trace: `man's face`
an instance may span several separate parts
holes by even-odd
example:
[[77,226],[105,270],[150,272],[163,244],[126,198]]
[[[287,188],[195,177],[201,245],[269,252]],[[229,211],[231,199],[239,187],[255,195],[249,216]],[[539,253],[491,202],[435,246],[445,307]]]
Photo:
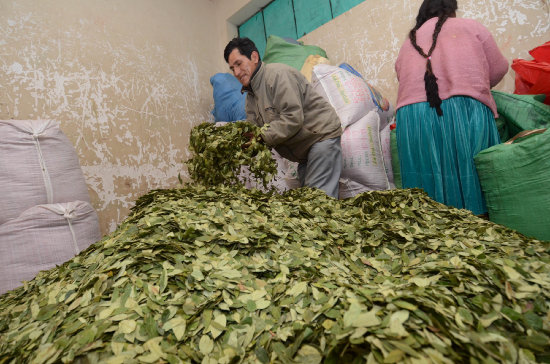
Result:
[[243,86],[248,87],[250,83],[250,79],[258,64],[259,58],[257,52],[252,52],[250,59],[240,53],[240,52],[236,47],[229,55],[228,59],[228,63],[230,68],[234,75],[240,82]]

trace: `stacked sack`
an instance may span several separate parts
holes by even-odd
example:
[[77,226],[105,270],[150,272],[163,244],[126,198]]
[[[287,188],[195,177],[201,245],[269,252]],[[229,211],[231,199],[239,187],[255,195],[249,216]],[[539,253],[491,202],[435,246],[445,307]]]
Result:
[[339,67],[326,64],[318,64],[313,68],[312,81],[315,90],[331,103],[339,117],[343,127],[342,143],[343,167],[340,181],[339,198],[349,198],[366,191],[377,190],[382,190],[394,188],[390,143],[390,126],[394,117],[394,110],[389,101],[347,64],[343,64]]
[[268,37],[263,62],[268,63],[282,63],[292,67],[300,71],[307,80],[311,82],[313,67],[318,64],[328,64],[329,62],[325,51],[320,47],[313,45],[305,45],[301,42],[295,41],[291,39],[286,39],[272,35]]
[[490,220],[516,230],[525,235],[542,240],[550,240],[550,160],[550,106],[544,103],[546,95],[518,95],[495,91],[491,91],[496,103],[499,116],[497,123],[502,143],[482,151],[473,158],[487,205]]
[[214,107],[212,113],[216,122],[232,122],[246,119],[245,105],[246,93],[241,93],[242,86],[236,77],[229,73],[217,73],[210,78],[210,82],[213,88]]
[[65,262],[101,238],[97,214],[90,204],[87,188],[74,147],[62,132],[56,122],[49,120],[0,120],[0,177],[2,209],[0,209],[0,294],[22,285],[22,281],[30,280],[40,271],[52,268]]
[[475,164],[487,205],[490,220],[494,222],[516,230],[526,236],[542,240],[550,241],[550,177],[550,129],[539,129],[522,131],[505,143],[495,145],[478,153],[474,158]]
[[524,130],[531,130],[550,127],[550,105],[545,104],[545,95],[519,95],[493,90],[491,92],[496,104],[499,117],[496,120],[499,133],[502,142],[506,141]]

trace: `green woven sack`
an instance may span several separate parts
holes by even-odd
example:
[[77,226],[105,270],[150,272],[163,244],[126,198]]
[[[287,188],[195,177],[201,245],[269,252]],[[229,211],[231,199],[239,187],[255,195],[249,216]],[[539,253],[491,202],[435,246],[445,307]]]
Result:
[[308,56],[313,55],[318,55],[327,58],[326,52],[322,48],[311,45],[294,44],[288,42],[282,38],[277,36],[272,35],[268,37],[265,52],[263,59],[264,63],[281,63],[286,64],[300,71]]
[[390,132],[390,143],[392,162],[392,167],[394,179],[394,183],[397,188],[402,189],[402,181],[400,171],[400,165],[398,152],[396,130],[394,127]]
[[542,240],[550,240],[550,130],[540,129],[535,132],[540,134],[521,139],[522,135],[526,136],[536,131],[525,131],[503,144],[496,145],[480,152],[474,158],[481,185],[486,201],[490,220],[494,222],[516,230],[524,235]]
[[510,134],[508,128],[508,124],[505,118],[500,117],[495,119],[495,122],[497,127],[501,142],[508,141],[506,140],[510,139]]
[[[545,95],[519,95],[506,93],[498,91],[491,91],[495,100],[500,120],[496,122],[499,127],[499,133],[503,142],[522,131],[526,130],[530,130],[550,127],[550,106],[543,103]],[[505,125],[499,125],[499,121],[505,123]]]

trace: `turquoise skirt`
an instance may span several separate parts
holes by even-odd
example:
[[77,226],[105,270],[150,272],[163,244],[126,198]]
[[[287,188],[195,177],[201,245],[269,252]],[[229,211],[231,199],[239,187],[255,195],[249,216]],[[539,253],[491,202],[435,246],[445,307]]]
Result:
[[427,102],[416,103],[399,108],[396,114],[397,123],[396,132],[403,188],[421,188],[433,199],[446,205],[470,210],[477,215],[487,212],[473,158],[480,151],[500,143],[500,139],[491,108],[472,98],[463,96],[455,96],[442,101],[443,116],[438,116],[434,107],[430,108]]

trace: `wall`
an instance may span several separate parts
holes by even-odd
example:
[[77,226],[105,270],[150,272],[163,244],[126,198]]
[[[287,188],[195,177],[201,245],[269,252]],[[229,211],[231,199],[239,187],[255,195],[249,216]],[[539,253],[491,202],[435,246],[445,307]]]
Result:
[[209,112],[213,103],[209,79],[219,68],[219,61],[209,55],[217,53],[218,42],[211,18],[217,7],[211,0],[0,0],[0,119],[27,119],[48,118],[58,120],[62,129],[75,146],[88,186],[93,205],[98,211],[103,234],[112,231],[127,214],[135,199],[151,189],[177,187],[179,173],[186,179],[186,169],[183,162],[189,155],[187,149],[189,131],[192,125],[212,119]]

